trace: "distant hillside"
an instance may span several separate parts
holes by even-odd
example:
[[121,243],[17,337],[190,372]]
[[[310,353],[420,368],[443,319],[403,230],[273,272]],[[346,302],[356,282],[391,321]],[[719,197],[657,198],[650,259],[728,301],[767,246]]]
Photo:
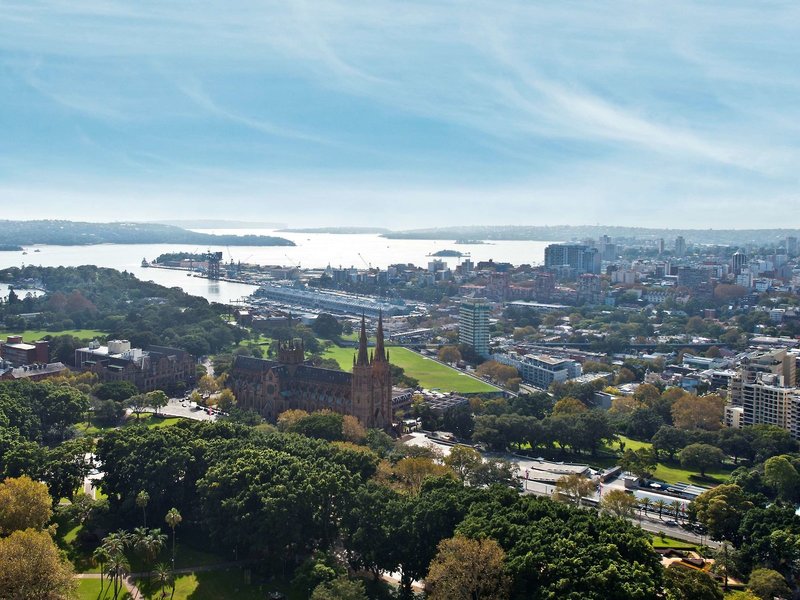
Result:
[[280,232],[293,233],[312,233],[335,234],[379,234],[390,233],[389,229],[377,227],[348,227],[332,227],[310,228],[289,228],[281,229]]
[[689,243],[740,245],[750,243],[764,244],[775,243],[790,235],[798,236],[800,231],[791,229],[738,230],[706,229],[664,229],[610,226],[459,226],[401,231],[385,233],[384,238],[399,239],[457,240],[461,239],[480,240],[509,240],[568,241],[589,238],[597,239],[604,234],[614,238],[659,239],[672,240],[681,234]]
[[58,245],[87,245],[107,243],[120,244],[146,244],[159,243],[228,246],[295,246],[293,242],[284,238],[268,236],[250,235],[215,235],[195,232],[172,226],[150,223],[94,223],[50,220],[24,221],[0,220],[0,244],[23,245],[41,244]]
[[248,221],[207,219],[188,219],[186,220],[167,220],[155,221],[151,223],[173,226],[188,229],[281,229],[287,227],[286,223]]

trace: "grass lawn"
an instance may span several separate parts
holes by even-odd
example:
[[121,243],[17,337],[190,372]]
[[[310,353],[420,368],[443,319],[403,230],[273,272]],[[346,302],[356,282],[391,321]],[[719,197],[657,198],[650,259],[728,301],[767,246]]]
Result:
[[[264,584],[247,582],[245,569],[235,568],[226,570],[201,572],[180,575],[176,578],[174,600],[217,600],[225,598],[234,598],[238,600],[264,600],[268,592],[277,591],[285,593],[290,600],[299,600],[307,598],[307,594],[298,594],[290,589],[287,584],[276,583]],[[160,588],[158,584],[147,581],[139,580],[136,585],[142,591],[146,598],[160,598]],[[170,596],[172,592],[168,587],[167,591]]]
[[652,444],[650,443],[632,439],[624,436],[619,436],[619,441],[611,445],[611,448],[615,450],[619,450],[620,446],[619,442],[625,443],[625,449],[638,450],[645,448],[651,448]]
[[[103,590],[101,593],[101,583],[100,579],[79,579],[78,596],[78,600],[111,600],[114,598],[113,591],[113,587],[110,582],[104,579],[103,584]],[[118,600],[130,600],[130,595],[124,590],[117,596]]]
[[[144,413],[139,419],[134,415],[129,415],[121,426],[124,427],[139,424],[145,425],[148,428],[158,428],[172,426],[183,419],[180,417],[157,417],[150,413]],[[101,425],[93,420],[91,426],[84,422],[75,425],[77,432],[82,435],[95,436],[108,431],[118,428],[118,426],[113,426]]]
[[42,339],[47,336],[71,335],[80,339],[86,339],[90,340],[96,338],[104,338],[106,333],[98,330],[86,329],[73,329],[69,330],[56,331],[44,330],[27,330],[23,332],[0,332],[1,336],[18,335],[22,335],[25,342],[31,342]]
[[721,468],[711,469],[706,470],[706,478],[701,478],[698,472],[682,468],[678,463],[669,463],[659,462],[658,466],[654,474],[655,478],[660,479],[668,483],[691,483],[703,486],[713,486],[726,482],[733,470],[733,466],[726,465]]
[[[660,461],[654,473],[655,478],[672,484],[681,482],[709,486],[725,483],[735,466],[726,464],[721,467],[707,470],[705,478],[701,478],[698,472],[681,467],[679,462]],[[625,443],[625,448],[635,450],[652,447],[652,443],[639,441],[619,435],[619,440]],[[615,443],[610,447],[614,450],[619,450],[619,444]]]
[[[422,386],[429,389],[438,389],[444,392],[454,391],[461,393],[482,393],[495,392],[499,389],[487,383],[468,376],[458,371],[403,347],[389,347],[390,362],[402,368],[408,376],[418,379]],[[344,348],[336,346],[330,346],[322,353],[323,357],[335,359],[343,370],[352,371],[353,357],[358,350],[352,348]]]
[[663,548],[686,549],[695,549],[698,545],[692,543],[679,540],[666,536],[663,538],[657,535],[652,536],[651,542],[654,548]]

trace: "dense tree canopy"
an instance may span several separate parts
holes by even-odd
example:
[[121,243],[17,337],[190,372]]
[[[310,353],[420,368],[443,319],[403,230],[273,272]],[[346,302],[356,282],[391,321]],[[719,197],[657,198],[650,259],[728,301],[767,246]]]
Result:
[[466,518],[456,531],[471,538],[489,537],[496,539],[507,555],[507,567],[514,580],[515,593],[520,597],[539,599],[549,598],[626,600],[652,598],[653,591],[661,588],[662,570],[657,555],[653,552],[646,534],[628,522],[530,496],[519,497],[515,492],[497,489],[485,499],[473,503]]

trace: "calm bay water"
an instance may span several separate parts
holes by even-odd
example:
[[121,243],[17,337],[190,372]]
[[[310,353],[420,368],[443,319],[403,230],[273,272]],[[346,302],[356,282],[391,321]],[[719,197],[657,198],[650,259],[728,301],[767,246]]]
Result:
[[[374,234],[312,234],[278,233],[272,230],[215,229],[200,232],[241,235],[247,234],[276,235],[294,241],[297,245],[293,247],[216,246],[212,247],[171,244],[142,244],[138,245],[108,244],[88,246],[34,246],[25,248],[26,254],[19,252],[0,252],[0,268],[33,264],[43,266],[77,266],[89,264],[130,272],[142,280],[150,280],[168,287],[179,287],[191,294],[204,297],[211,301],[228,303],[248,295],[256,288],[249,285],[203,279],[189,276],[183,271],[147,268],[141,266],[142,259],[152,260],[161,254],[171,252],[187,252],[222,251],[225,262],[231,261],[265,265],[298,265],[304,268],[349,267],[363,268],[368,265],[385,269],[389,264],[408,263],[424,266],[433,259],[427,255],[443,249],[451,249],[470,253],[474,262],[492,259],[497,262],[538,264],[543,261],[544,249],[550,242],[528,241],[499,241],[476,245],[455,245],[452,240],[389,240]],[[452,268],[463,259],[443,258]],[[0,288],[0,296],[8,292]]]

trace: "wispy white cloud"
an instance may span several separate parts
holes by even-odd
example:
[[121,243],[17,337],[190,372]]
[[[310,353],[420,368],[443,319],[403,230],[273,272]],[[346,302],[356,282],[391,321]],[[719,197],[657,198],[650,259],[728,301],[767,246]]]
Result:
[[[230,181],[241,195],[279,188],[282,195],[307,198],[319,213],[326,211],[325,194],[340,200],[329,205],[346,207],[347,189],[385,199],[395,209],[402,194],[414,205],[495,198],[519,210],[536,206],[535,216],[561,217],[547,208],[548,198],[580,206],[580,214],[620,215],[623,207],[638,218],[683,219],[677,210],[659,211],[662,203],[692,207],[693,213],[716,217],[721,202],[734,207],[725,218],[744,219],[747,207],[765,198],[796,205],[796,165],[800,156],[799,110],[792,98],[800,87],[800,41],[793,31],[800,7],[785,2],[754,6],[743,1],[640,3],[489,1],[443,2],[347,1],[259,3],[239,0],[188,7],[172,2],[106,0],[19,0],[0,3],[0,121],[16,127],[16,141],[0,140],[0,151],[16,153],[35,172],[42,163],[127,183],[144,174],[179,196],[180,178]],[[19,123],[47,123],[66,146],[71,118],[98,146],[82,157],[55,153]],[[28,88],[60,110],[49,110],[17,93]],[[326,182],[312,190],[307,180]],[[368,192],[357,185],[369,180]]]
[[220,117],[266,134],[273,136],[296,139],[311,142],[326,144],[330,142],[322,137],[305,133],[258,119],[254,119],[225,109],[215,102],[206,92],[197,80],[188,80],[177,84],[179,90],[201,108],[215,116]]

